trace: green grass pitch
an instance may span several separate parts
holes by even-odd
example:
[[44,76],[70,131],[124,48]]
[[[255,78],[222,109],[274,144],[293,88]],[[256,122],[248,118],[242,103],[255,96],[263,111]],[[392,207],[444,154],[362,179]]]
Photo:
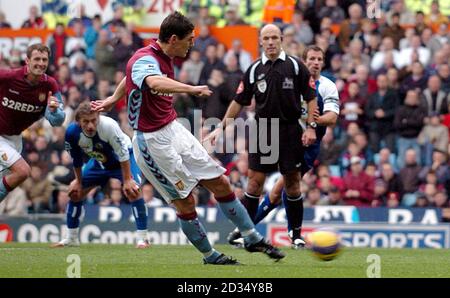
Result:
[[340,277],[365,278],[367,270],[373,261],[369,262],[367,257],[372,254],[376,254],[380,257],[381,265],[380,269],[381,277],[450,277],[450,250],[412,249],[381,249],[359,248],[344,248],[341,255],[332,261],[326,262],[318,260],[307,250],[293,250],[286,248],[287,257],[276,263],[260,253],[251,254],[242,249],[236,249],[226,245],[216,245],[217,249],[236,258],[245,265],[241,266],[223,266],[203,265],[201,255],[191,245],[181,246],[153,246],[149,249],[139,250],[129,245],[105,245],[95,244],[83,245],[79,248],[50,248],[48,244],[4,243],[0,245],[0,277],[66,277],[66,269],[72,264],[67,261],[68,256],[72,254],[79,255],[81,262],[80,277],[161,277],[165,278],[176,277],[203,278],[254,278],[258,277],[273,278],[312,277]]

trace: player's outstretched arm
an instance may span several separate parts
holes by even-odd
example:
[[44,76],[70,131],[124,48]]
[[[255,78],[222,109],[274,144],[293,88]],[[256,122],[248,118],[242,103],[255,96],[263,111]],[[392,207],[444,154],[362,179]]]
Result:
[[164,93],[186,93],[197,96],[202,97],[209,96],[213,93],[206,85],[194,86],[182,83],[166,77],[160,76],[147,76],[145,79],[146,84],[152,89],[159,92]]
[[119,100],[125,95],[125,90],[126,78],[125,76],[116,88],[113,94],[105,99],[101,100],[92,101],[91,103],[91,107],[94,111],[101,112],[107,112],[112,110],[112,109]]
[[61,126],[65,119],[65,113],[62,108],[63,104],[62,98],[60,93],[58,92],[53,95],[51,91],[49,91],[47,98],[47,107],[45,111],[45,118],[49,121],[52,126]]

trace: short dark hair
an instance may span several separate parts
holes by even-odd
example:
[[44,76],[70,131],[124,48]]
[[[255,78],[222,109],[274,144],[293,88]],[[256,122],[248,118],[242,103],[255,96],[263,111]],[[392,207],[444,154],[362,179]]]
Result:
[[47,46],[43,44],[34,44],[32,45],[28,46],[26,54],[28,58],[31,58],[32,54],[33,51],[36,50],[40,52],[47,52],[49,57],[50,57],[51,53],[50,48]]
[[161,25],[158,39],[162,42],[167,43],[172,35],[176,35],[179,39],[183,39],[190,33],[194,30],[194,24],[187,18],[183,15],[177,11],[175,11],[166,17],[163,21]]
[[323,50],[319,46],[313,45],[309,45],[311,46],[306,47],[303,53],[302,57],[303,61],[306,61],[307,55],[309,51],[312,51],[321,52],[324,60],[325,57],[325,54]]
[[75,112],[75,121],[77,121],[78,123],[82,116],[89,115],[96,113],[98,113],[91,109],[90,101],[86,100],[85,100],[79,105]]

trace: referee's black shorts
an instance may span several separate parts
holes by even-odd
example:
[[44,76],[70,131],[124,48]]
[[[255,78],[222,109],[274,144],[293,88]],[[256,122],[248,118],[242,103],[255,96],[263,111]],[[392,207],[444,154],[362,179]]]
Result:
[[[252,142],[252,137],[257,138],[257,152],[253,152],[249,146],[249,156],[248,154],[249,168],[252,170],[265,173],[269,173],[279,171],[284,174],[300,171],[303,160],[303,154],[304,150],[301,139],[302,133],[302,128],[297,122],[292,124],[279,124],[276,135],[271,135],[271,128],[263,129],[262,127],[258,127],[258,137],[254,136],[250,136],[250,142]],[[267,162],[262,158],[273,155],[273,150],[279,150],[278,158],[274,161]],[[264,152],[264,146],[270,147],[272,149],[267,153],[261,153],[262,148]],[[261,147],[261,133],[267,136],[266,141],[263,139],[262,143],[263,147]]]

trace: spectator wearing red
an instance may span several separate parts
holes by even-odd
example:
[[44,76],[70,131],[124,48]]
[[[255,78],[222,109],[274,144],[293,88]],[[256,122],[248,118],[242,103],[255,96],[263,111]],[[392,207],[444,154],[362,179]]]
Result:
[[375,79],[370,76],[369,75],[369,68],[365,65],[362,64],[355,67],[355,74],[351,75],[348,80],[349,82],[351,81],[355,81],[358,83],[359,87],[359,94],[362,98],[366,98],[366,99],[377,91],[377,83]]
[[[55,28],[55,32],[49,37],[48,41],[48,45],[50,48],[52,55],[50,56],[49,67],[50,68],[55,67],[60,59],[61,58],[65,56],[65,48],[67,37],[67,36],[65,32],[65,27],[63,23],[57,23]],[[52,72],[56,71],[56,69],[51,69]]]
[[343,198],[346,205],[351,205],[359,207],[370,207],[374,198],[373,196],[374,192],[374,183],[373,179],[364,172],[361,158],[357,156],[353,156],[350,161],[350,171],[345,175],[344,179]]
[[358,83],[355,81],[351,81],[348,85],[348,91],[342,93],[341,109],[340,118],[340,124],[345,131],[351,122],[356,122],[360,128],[364,125],[364,107],[366,103],[366,99],[360,95],[360,91]]
[[394,192],[389,192],[387,195],[386,207],[390,208],[394,208],[399,207],[400,201],[400,196],[398,193]]
[[341,157],[341,169],[344,170],[350,166],[351,164],[351,158],[356,157],[360,158],[361,162],[362,162],[363,166],[367,164],[367,160],[365,158],[361,148],[354,140],[352,140],[348,143],[347,148],[347,150],[345,151]]

